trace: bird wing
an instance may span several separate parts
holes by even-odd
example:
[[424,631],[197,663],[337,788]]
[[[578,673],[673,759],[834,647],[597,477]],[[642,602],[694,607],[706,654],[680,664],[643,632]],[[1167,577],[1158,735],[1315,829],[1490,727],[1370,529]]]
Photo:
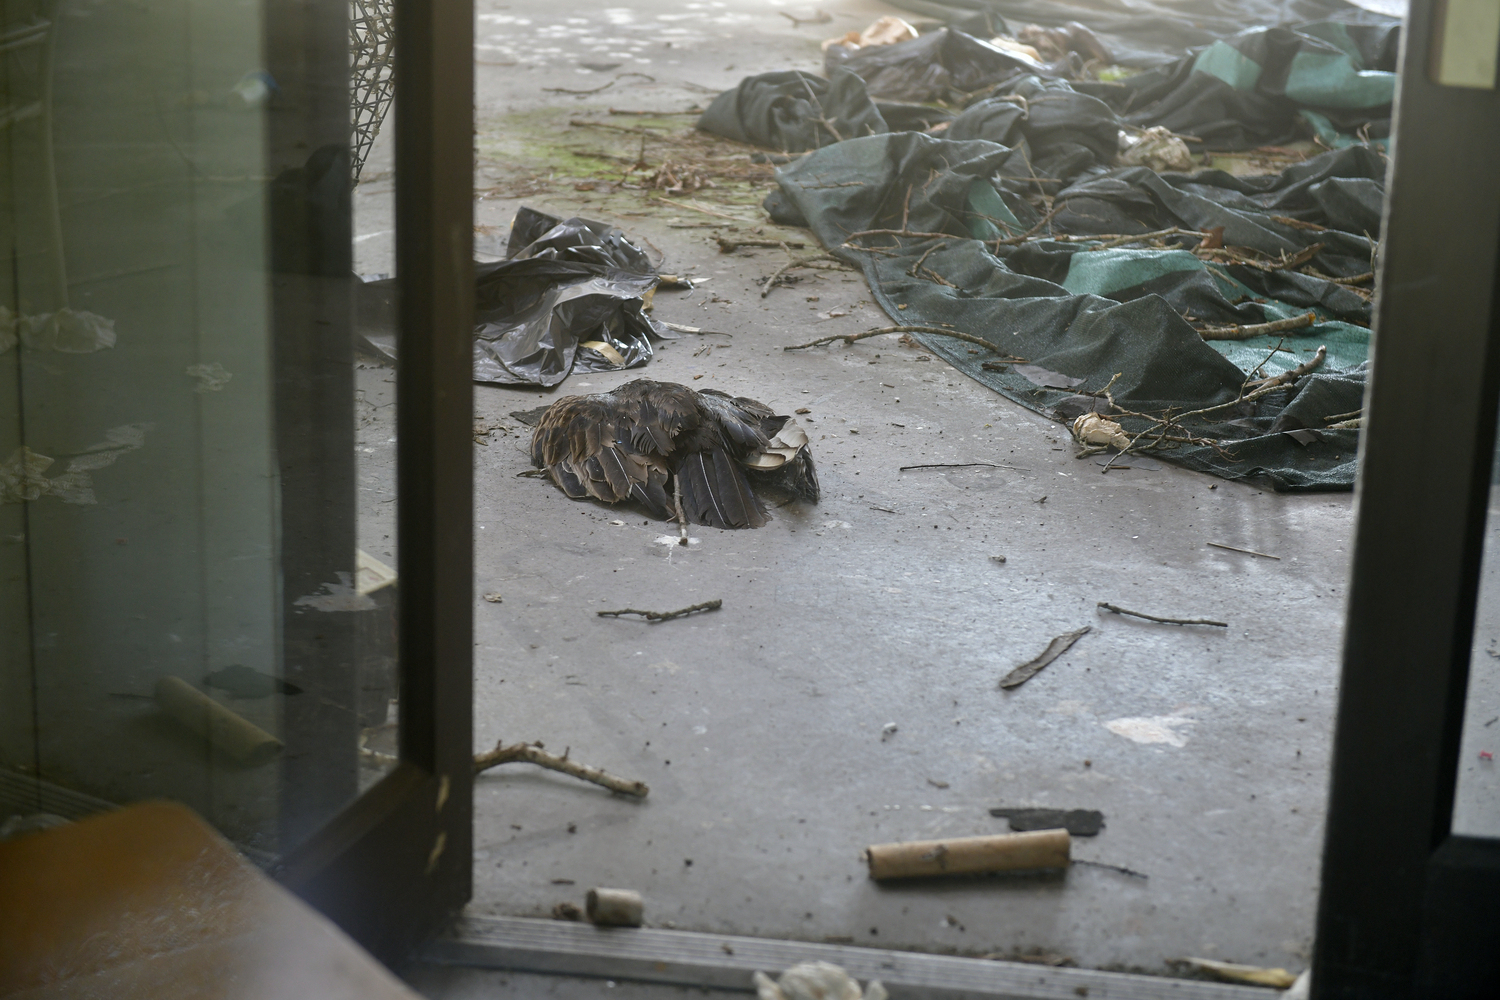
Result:
[[656,435],[637,433],[636,407],[628,400],[620,400],[617,393],[564,398],[548,408],[539,421],[533,438],[532,455],[534,464],[547,470],[554,482],[571,498],[593,497],[610,504],[634,499],[644,504],[655,517],[668,517],[671,505],[665,490],[668,469],[664,454],[655,448]]

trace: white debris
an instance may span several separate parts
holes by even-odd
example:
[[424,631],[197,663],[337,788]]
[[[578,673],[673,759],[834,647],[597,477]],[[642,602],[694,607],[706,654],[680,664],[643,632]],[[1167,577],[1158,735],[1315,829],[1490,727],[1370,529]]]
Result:
[[821,961],[800,963],[783,972],[776,983],[761,971],[754,972],[753,979],[759,1000],[887,1000],[889,994],[878,980],[871,980],[862,992],[856,981],[840,966]]
[[1194,163],[1191,153],[1185,143],[1163,126],[1153,126],[1135,134],[1121,130],[1118,137],[1119,151],[1117,163],[1127,166],[1144,166],[1157,172],[1172,171],[1184,172],[1193,170]]
[[1072,424],[1072,434],[1078,442],[1087,446],[1092,445],[1109,446],[1123,451],[1130,446],[1131,441],[1119,423],[1093,412],[1079,415]]

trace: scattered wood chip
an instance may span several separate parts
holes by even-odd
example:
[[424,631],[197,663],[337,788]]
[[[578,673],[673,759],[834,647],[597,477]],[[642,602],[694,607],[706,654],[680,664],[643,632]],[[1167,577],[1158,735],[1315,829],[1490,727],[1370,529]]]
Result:
[[1091,627],[1086,626],[1078,630],[1057,636],[1051,641],[1043,652],[1032,660],[1017,667],[999,681],[999,689],[1011,689],[1021,685],[1064,653],[1084,635],[1091,631]]
[[928,784],[939,789],[947,789],[950,787],[950,783],[942,780],[934,779],[930,777],[926,779]]
[[502,603],[502,594],[492,592],[483,594],[483,600],[490,603]]

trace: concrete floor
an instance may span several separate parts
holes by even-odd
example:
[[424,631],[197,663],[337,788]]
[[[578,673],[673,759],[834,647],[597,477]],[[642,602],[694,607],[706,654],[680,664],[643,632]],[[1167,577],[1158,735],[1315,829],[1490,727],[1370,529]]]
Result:
[[[608,106],[676,110],[764,69],[818,66],[816,42],[890,11],[871,0],[839,3],[833,24],[795,28],[774,2],[636,3],[603,12],[581,0],[503,6],[479,2],[479,222],[501,235],[519,205],[613,220],[665,257],[662,267],[711,279],[694,292],[658,292],[657,317],[733,335],[672,341],[641,371],[572,377],[554,394],[476,385],[476,418],[500,426],[476,452],[476,749],[527,739],[652,786],[644,803],[521,765],[478,779],[474,913],[544,916],[597,884],[641,890],[652,926],[1008,957],[1044,953],[1091,967],[1174,973],[1170,960],[1189,954],[1302,969],[1311,942],[1352,508],[1349,494],[1284,496],[1155,464],[1111,473],[1077,458],[1065,428],[1026,411],[895,338],[787,354],[782,345],[886,324],[855,274],[826,271],[761,298],[758,285],[784,259],[778,250],[722,255],[699,224],[725,221],[627,194],[598,198],[535,150],[574,117],[609,122]],[[825,499],[781,508],[766,528],[731,533],[696,527],[690,549],[658,543],[671,528],[633,512],[569,500],[547,482],[523,477],[530,431],[507,414],[642,376],[750,395],[784,412],[805,406]],[[1131,868],[1149,879],[1078,865],[1064,877],[983,878],[878,887],[866,877],[860,851],[871,842],[1003,832],[989,807],[1041,805],[1102,809],[1107,830],[1075,845],[1075,857]],[[384,558],[391,547],[389,369],[362,369],[363,547]],[[378,147],[356,198],[361,272],[389,271],[388,151]],[[1026,685],[1006,693],[995,682],[1058,634],[1089,625],[1094,631]],[[766,189],[740,187],[695,195],[695,203],[776,232],[753,207]],[[593,614],[622,606],[669,609],[720,597],[723,611],[654,625]],[[1159,614],[1223,619],[1230,629],[1172,627],[1100,614],[1099,600]],[[577,129],[577,144],[634,154],[637,137]],[[589,89],[633,68],[651,75],[584,98],[540,92],[543,86]],[[1012,467],[897,471],[903,464],[984,461]],[[1275,561],[1209,547],[1210,540],[1278,555]],[[578,68],[592,57],[619,64],[606,74]]]

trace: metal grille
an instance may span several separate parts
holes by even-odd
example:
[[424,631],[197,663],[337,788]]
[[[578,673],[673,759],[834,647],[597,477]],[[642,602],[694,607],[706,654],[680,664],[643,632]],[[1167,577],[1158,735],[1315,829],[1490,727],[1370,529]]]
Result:
[[391,104],[394,83],[393,70],[394,35],[393,24],[393,0],[351,0],[350,22],[352,147],[351,152],[352,181],[357,183],[366,159]]

